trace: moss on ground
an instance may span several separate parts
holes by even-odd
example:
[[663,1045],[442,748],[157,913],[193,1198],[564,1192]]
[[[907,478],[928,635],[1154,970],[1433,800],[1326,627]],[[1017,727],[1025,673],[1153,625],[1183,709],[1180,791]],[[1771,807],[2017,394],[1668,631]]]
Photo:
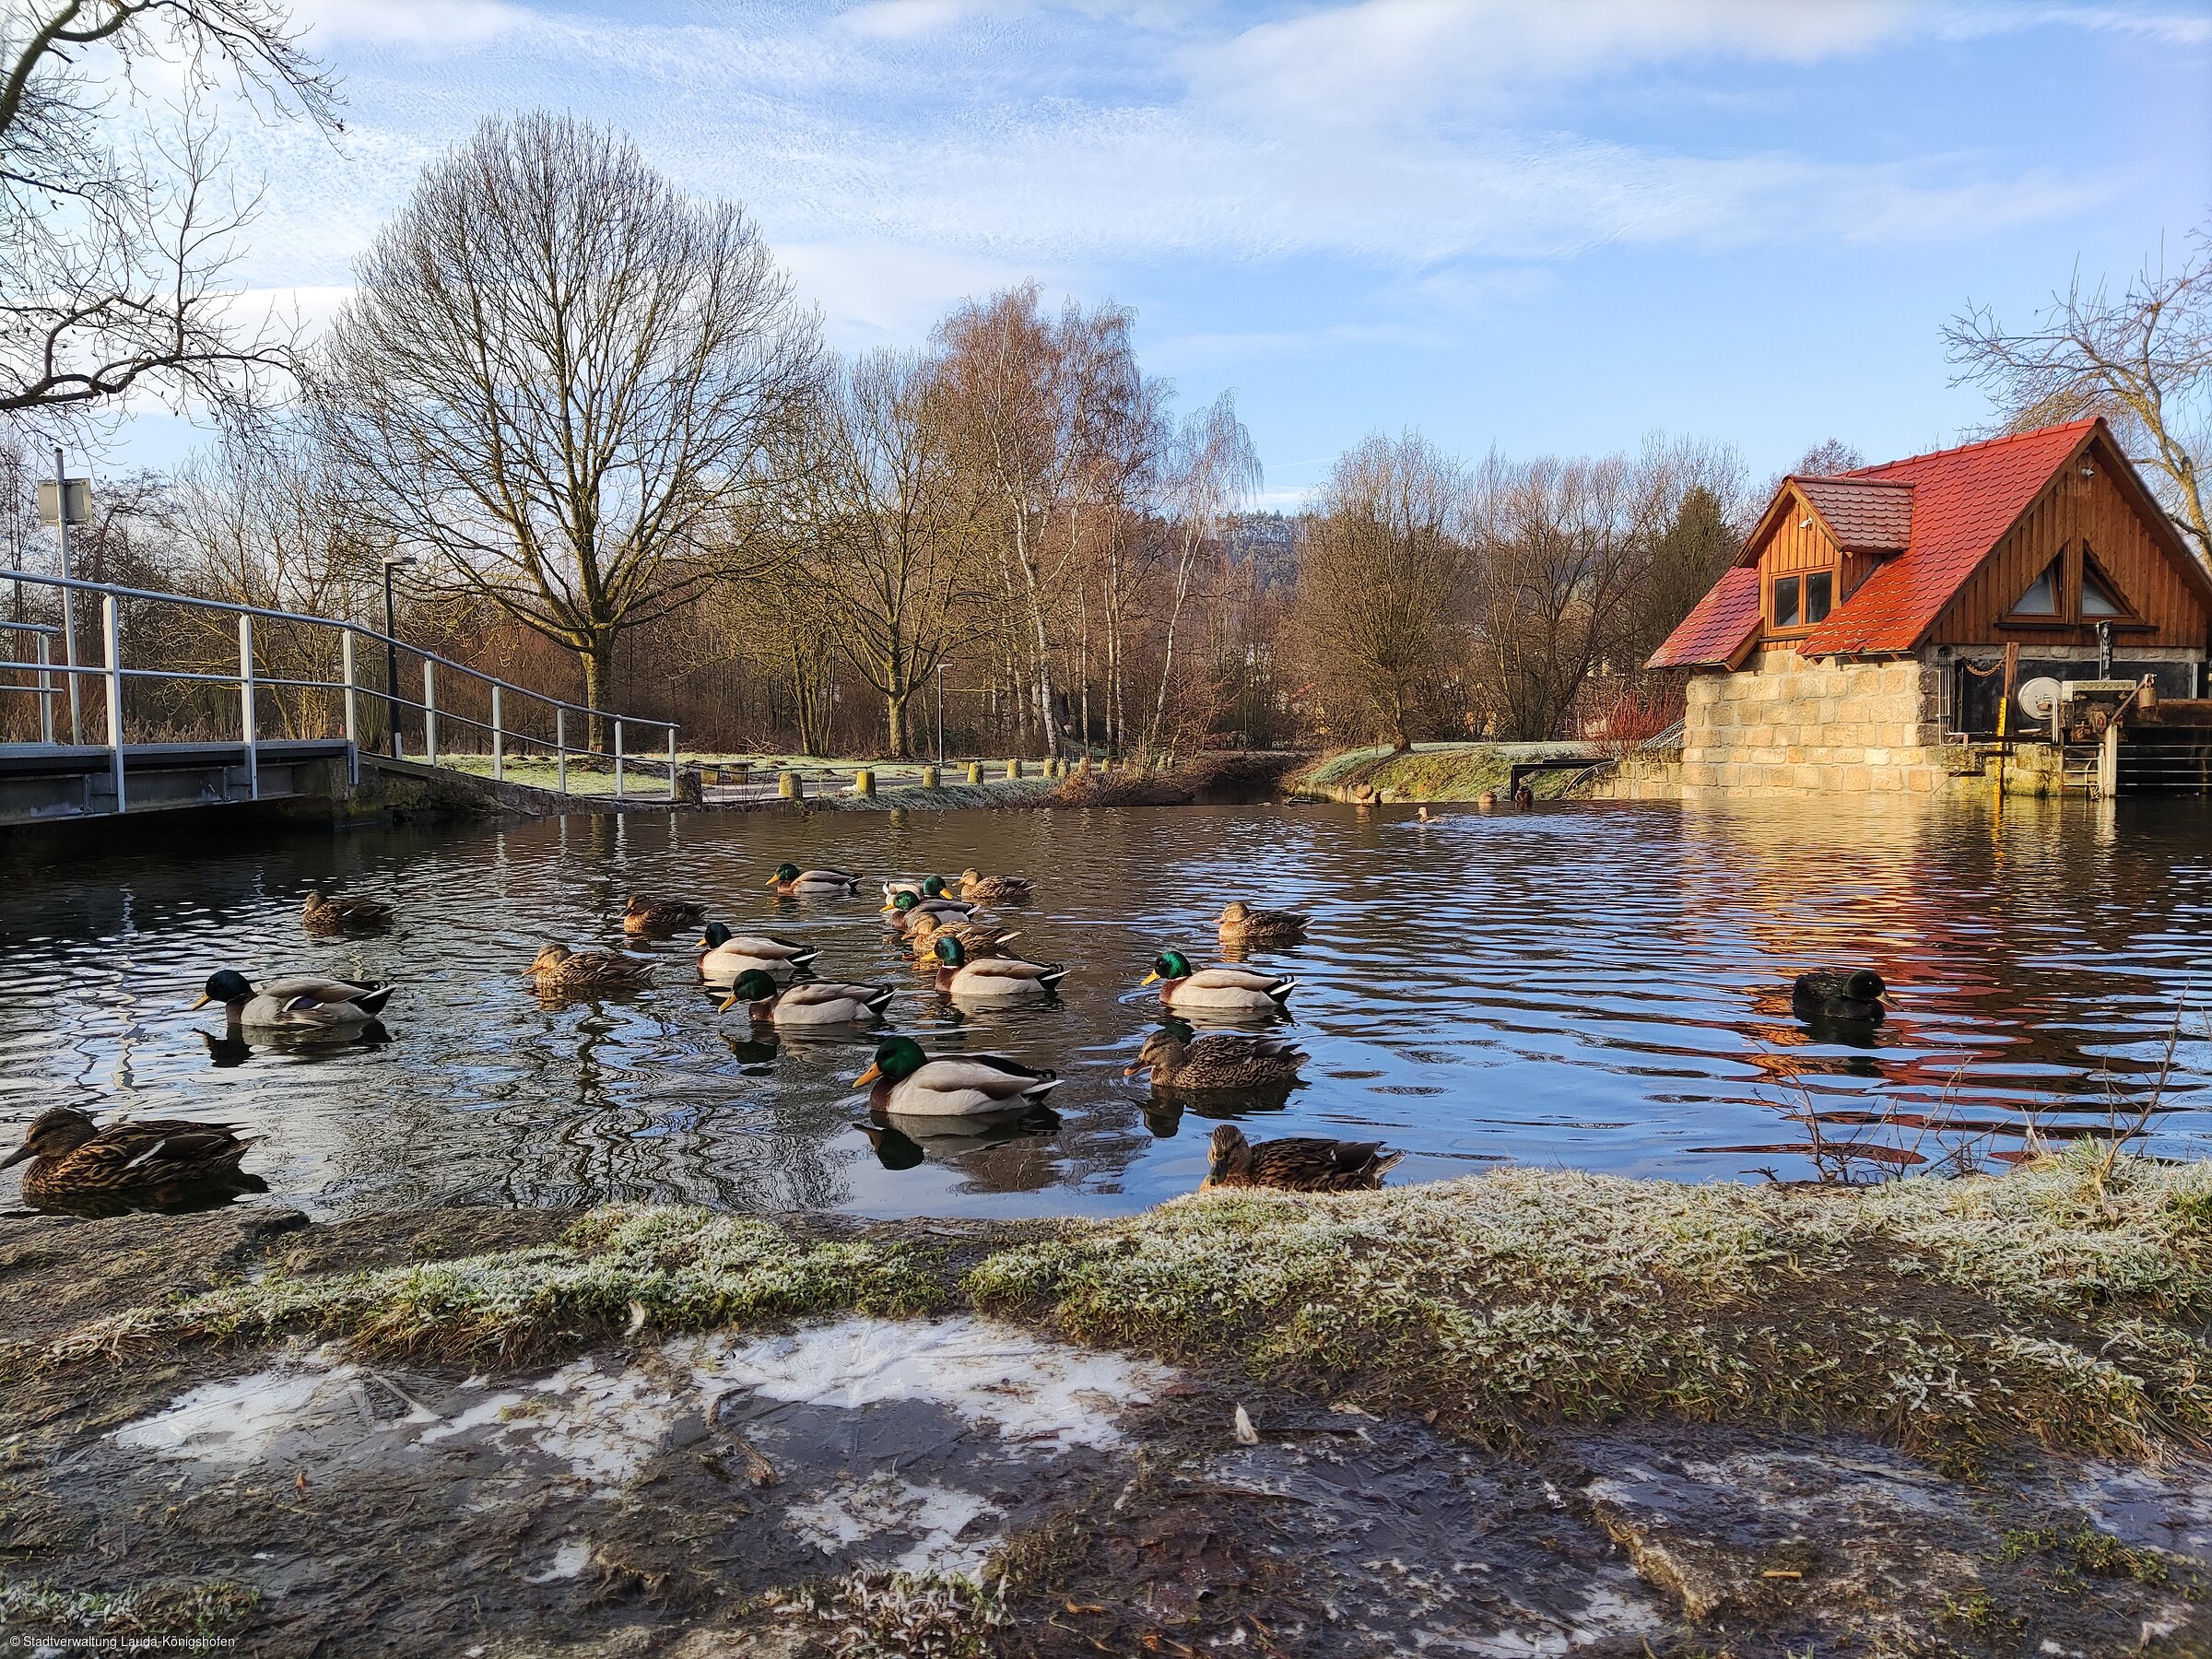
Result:
[[[1393,802],[1470,801],[1488,792],[1503,798],[1508,792],[1512,765],[1529,757],[1529,746],[1504,747],[1489,743],[1417,746],[1411,752],[1398,753],[1381,747],[1356,749],[1329,756],[1290,779],[1291,791],[1330,794],[1364,786],[1386,795]],[[1566,770],[1532,773],[1526,782],[1538,798],[1563,797],[1574,773]]]
[[770,1221],[694,1210],[616,1207],[593,1212],[556,1244],[329,1277],[270,1277],[85,1326],[48,1350],[57,1362],[167,1338],[259,1337],[295,1329],[345,1336],[371,1347],[512,1357],[592,1339],[641,1319],[665,1329],[745,1326],[851,1311],[905,1316],[964,1303],[1095,1342],[1195,1363],[1218,1362],[1333,1394],[1439,1412],[1441,1426],[1491,1439],[1542,1421],[1597,1422],[1652,1412],[1705,1420],[1870,1429],[1910,1445],[2000,1448],[2027,1441],[2139,1457],[2212,1431],[2205,1320],[2212,1312],[2212,1169],[2126,1161],[2109,1171],[2086,1149],[2000,1177],[1809,1189],[1636,1182],[1571,1171],[1521,1170],[1344,1198],[1230,1193],[1197,1195],[1120,1220],[973,1235],[961,1253],[907,1240],[805,1241]]

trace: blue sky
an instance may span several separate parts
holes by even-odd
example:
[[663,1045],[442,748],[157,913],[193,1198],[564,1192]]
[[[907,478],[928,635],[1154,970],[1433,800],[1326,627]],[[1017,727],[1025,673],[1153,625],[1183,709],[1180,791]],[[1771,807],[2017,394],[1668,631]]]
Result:
[[[1948,388],[1938,328],[1969,298],[2024,319],[2072,269],[2119,277],[2212,217],[2212,5],[1903,5],[1886,0],[1391,0],[1294,6],[899,0],[849,6],[536,3],[533,0],[306,0],[296,9],[346,88],[349,132],[337,143],[233,122],[234,154],[269,184],[243,273],[321,316],[342,298],[351,263],[429,159],[491,111],[558,107],[624,127],[680,183],[745,203],[840,347],[918,343],[949,303],[1033,276],[1051,292],[1135,306],[1143,359],[1194,406],[1232,387],[1266,465],[1269,500],[1288,505],[1361,434],[1413,424],[1462,454],[1628,448],[1656,429],[1733,441],[1761,477],[1831,434],[1879,459],[1947,442],[1985,414],[1977,394]],[[111,462],[167,462],[192,440],[179,422],[138,419]]]

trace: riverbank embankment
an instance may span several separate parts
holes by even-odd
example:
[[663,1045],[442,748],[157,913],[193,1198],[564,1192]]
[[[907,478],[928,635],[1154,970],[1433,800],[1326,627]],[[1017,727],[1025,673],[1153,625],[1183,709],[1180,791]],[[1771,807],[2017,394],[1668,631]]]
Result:
[[506,1655],[1200,1653],[1364,1653],[1428,1648],[1617,1655],[2205,1652],[2212,1483],[2212,1172],[2075,1151],[2000,1177],[1847,1188],[1675,1184],[1527,1169],[1338,1199],[1209,1193],[1114,1221],[876,1223],[615,1206],[584,1213],[441,1211],[312,1225],[279,1211],[174,1219],[0,1219],[7,1631],[28,1637],[226,1635],[246,1654],[361,1646]]
[[1330,753],[1288,777],[1285,787],[1291,798],[1371,804],[1471,802],[1489,794],[1501,802],[1508,801],[1517,771],[1537,799],[1559,799],[1571,794],[1587,769],[1603,766],[1603,759],[1588,744],[1466,742],[1416,744],[1409,751],[1373,747]]

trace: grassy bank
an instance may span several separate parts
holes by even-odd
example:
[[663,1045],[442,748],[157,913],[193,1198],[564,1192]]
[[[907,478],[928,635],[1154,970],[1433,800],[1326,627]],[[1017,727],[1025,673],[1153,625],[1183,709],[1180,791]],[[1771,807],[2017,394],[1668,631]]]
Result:
[[[1357,798],[1361,790],[1371,790],[1392,803],[1472,801],[1488,792],[1506,797],[1512,765],[1542,756],[1571,752],[1559,745],[1463,743],[1418,745],[1404,754],[1382,747],[1359,748],[1330,755],[1289,778],[1288,786],[1292,794],[1338,800]],[[1572,771],[1534,772],[1527,781],[1538,798],[1560,798]]]
[[1438,1413],[1439,1427],[1496,1441],[1534,1425],[1658,1414],[1697,1421],[1859,1429],[1963,1457],[2026,1441],[2144,1458],[2211,1432],[2212,1170],[2126,1161],[2109,1171],[2079,1151],[1998,1178],[1902,1182],[1870,1189],[1677,1185],[1562,1171],[1512,1171],[1343,1199],[1222,1194],[1193,1196],[1125,1219],[858,1238],[812,1238],[763,1219],[690,1210],[614,1206],[593,1212],[553,1244],[328,1277],[286,1274],[96,1321],[47,1347],[48,1365],[181,1340],[258,1339],[289,1332],[345,1336],[371,1349],[512,1360],[640,1328],[752,1326],[851,1310],[901,1316],[962,1306],[1187,1363],[1229,1365],[1329,1397]]

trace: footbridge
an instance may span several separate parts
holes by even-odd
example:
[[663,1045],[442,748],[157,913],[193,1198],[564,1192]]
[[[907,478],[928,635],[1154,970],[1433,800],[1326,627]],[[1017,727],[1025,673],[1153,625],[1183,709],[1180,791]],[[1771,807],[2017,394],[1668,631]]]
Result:
[[547,806],[667,802],[696,793],[696,777],[678,765],[676,724],[589,709],[487,673],[352,621],[153,590],[5,571],[14,601],[0,623],[0,828],[266,803],[351,800],[368,774],[482,792],[512,805],[537,795]]

